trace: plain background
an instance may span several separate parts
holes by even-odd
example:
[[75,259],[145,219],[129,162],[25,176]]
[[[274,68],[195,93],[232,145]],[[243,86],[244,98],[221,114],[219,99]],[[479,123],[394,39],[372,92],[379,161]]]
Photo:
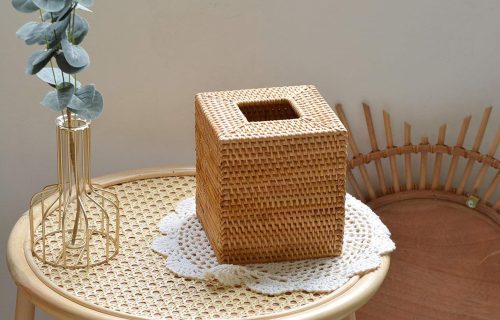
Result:
[[[372,107],[380,145],[384,146],[381,109],[391,112],[396,143],[401,144],[403,120],[410,121],[414,127],[414,142],[424,133],[434,142],[438,126],[446,121],[449,125],[447,144],[453,144],[462,118],[470,113],[474,115],[468,140],[469,145],[484,107],[500,105],[500,2],[480,0],[416,1],[299,1],[281,0],[244,1],[186,0],[110,1],[96,0],[93,14],[85,14],[92,28],[83,44],[91,56],[92,64],[79,78],[84,83],[94,82],[105,97],[105,111],[93,126],[93,175],[99,175],[129,169],[170,164],[194,165],[194,94],[204,91],[304,84],[315,84],[331,105],[342,102],[362,150],[368,143],[360,102],[368,102]],[[0,3],[0,202],[1,206],[0,243],[1,266],[0,273],[0,318],[13,319],[15,289],[5,265],[5,248],[10,229],[27,207],[30,195],[56,180],[54,118],[58,115],[40,106],[39,102],[49,88],[36,78],[24,75],[25,60],[35,48],[27,46],[14,36],[17,28],[37,15],[18,14],[10,7],[9,0]],[[500,118],[500,112],[494,108],[490,126],[481,149],[484,153]]]

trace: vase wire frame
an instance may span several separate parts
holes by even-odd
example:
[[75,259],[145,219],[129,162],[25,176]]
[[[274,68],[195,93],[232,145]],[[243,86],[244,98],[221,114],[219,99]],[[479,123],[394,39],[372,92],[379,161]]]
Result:
[[[43,262],[53,266],[58,266],[71,269],[95,266],[107,262],[118,254],[120,226],[119,217],[119,200],[117,195],[96,184],[92,184],[90,170],[90,121],[73,115],[68,123],[68,116],[58,116],[56,121],[57,127],[56,133],[57,143],[57,167],[58,177],[57,184],[47,186],[31,198],[29,213],[32,254]],[[40,236],[35,236],[35,228],[41,228]]]

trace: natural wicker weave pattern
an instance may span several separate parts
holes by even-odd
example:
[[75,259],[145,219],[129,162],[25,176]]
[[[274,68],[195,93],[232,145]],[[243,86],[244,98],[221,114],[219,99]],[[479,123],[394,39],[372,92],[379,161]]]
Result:
[[[368,104],[363,102],[364,120],[368,132],[356,131],[349,135],[350,158],[348,162],[347,178],[352,191],[357,198],[367,203],[390,228],[398,249],[391,259],[391,271],[382,289],[372,301],[357,314],[361,318],[369,318],[376,314],[378,319],[498,319],[500,314],[498,300],[500,285],[499,261],[500,191],[500,160],[497,153],[500,142],[500,129],[498,117],[492,117],[494,108],[490,106],[484,109],[480,117],[478,109],[473,110],[474,114],[465,117],[460,124],[453,122],[441,125],[437,131],[435,140],[425,135],[416,140],[410,122],[404,122],[403,130],[394,130],[390,114],[386,111],[374,113]],[[350,128],[349,123],[360,123],[359,117],[349,121],[340,103],[335,110],[346,127]],[[383,121],[383,136],[376,136],[376,116]],[[355,138],[369,141],[370,149],[364,151],[362,144],[358,145]],[[477,128],[472,132],[471,127],[476,120]],[[432,112],[421,117],[433,117]],[[408,295],[408,288],[413,288]]]
[[[239,319],[267,315],[297,308],[316,302],[329,294],[314,294],[299,292],[272,297],[256,293],[241,287],[224,287],[216,282],[210,283],[178,277],[166,270],[164,258],[152,251],[150,247],[152,239],[159,235],[157,225],[161,217],[173,209],[177,202],[194,194],[195,184],[195,176],[175,176],[135,181],[109,187],[111,191],[116,192],[120,200],[122,229],[120,254],[108,264],[88,269],[68,270],[41,263],[38,259],[30,258],[33,266],[41,276],[42,281],[48,284],[58,292],[67,296],[90,308],[96,307],[103,308],[110,314],[121,315],[128,319]],[[41,235],[41,228],[36,229],[37,235]]]
[[347,149],[347,131],[314,86],[296,86],[290,87],[229,91],[197,94],[196,99],[197,212],[220,262],[231,263],[251,263],[287,260],[340,255],[342,247],[344,216],[345,180]]
[[[472,116],[464,117],[455,145],[451,146],[445,143],[447,125],[443,124],[439,129],[436,144],[431,144],[427,136],[421,137],[419,145],[411,142],[411,124],[404,122],[404,145],[395,146],[389,112],[383,111],[383,118],[387,144],[386,148],[379,149],[375,132],[370,108],[367,104],[363,104],[368,133],[372,151],[367,153],[360,152],[353,135],[349,135],[349,145],[351,149],[351,157],[348,161],[347,177],[356,197],[374,208],[384,202],[384,197],[397,199],[410,198],[438,198],[466,205],[487,216],[500,225],[500,202],[498,188],[500,181],[500,161],[495,155],[500,144],[500,127],[495,127],[496,131],[486,153],[481,153],[480,149],[493,108],[489,107],[484,109],[480,124],[475,135],[473,144],[469,150],[464,144]],[[335,105],[337,113],[346,127],[350,127],[341,105]],[[368,173],[369,168],[374,163],[379,184],[374,184]],[[386,181],[384,170],[384,162],[389,164],[391,180]],[[449,163],[445,180],[441,173],[448,159]],[[419,166],[414,166],[411,159],[418,155],[420,159]],[[404,161],[404,171],[399,172],[398,161]],[[355,177],[358,170],[362,180],[361,185]],[[463,170],[459,169],[460,165],[464,166]],[[434,160],[431,168],[431,162],[433,156]],[[428,178],[432,171],[432,179]],[[488,174],[491,176],[488,183]],[[475,180],[471,179],[475,174]]]

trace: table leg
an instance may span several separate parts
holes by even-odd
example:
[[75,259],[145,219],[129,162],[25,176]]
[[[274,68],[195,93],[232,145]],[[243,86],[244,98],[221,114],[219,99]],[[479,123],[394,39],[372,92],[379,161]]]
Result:
[[346,317],[341,320],[356,320],[356,317],[354,311],[353,313]]
[[17,290],[16,306],[15,315],[15,320],[34,320],[34,315],[35,307],[28,298],[22,289],[18,287]]

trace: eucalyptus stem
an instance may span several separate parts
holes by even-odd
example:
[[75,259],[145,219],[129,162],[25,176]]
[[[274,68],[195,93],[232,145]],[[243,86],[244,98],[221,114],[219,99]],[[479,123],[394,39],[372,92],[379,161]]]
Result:
[[[69,108],[66,108],[67,117],[68,121],[68,128],[70,135],[70,155],[72,163],[73,170],[77,196],[76,195],[77,203],[77,208],[72,234],[71,241],[73,245],[75,243],[78,230],[78,226],[80,217],[80,213],[81,209],[78,197],[79,190],[79,182],[77,181],[77,177],[75,165],[76,160],[75,157],[76,150],[74,150],[75,145],[74,144],[74,138],[71,132],[71,112]],[[73,44],[74,38],[73,40],[74,34],[74,25],[76,6],[75,5],[70,15],[70,28],[68,34],[69,39]],[[74,76],[74,86],[76,91],[76,84],[77,82],[76,77],[76,73]]]
[[79,181],[77,181],[76,155],[75,145],[73,133],[71,130],[72,128],[72,114],[70,109],[66,107],[67,123],[68,131],[69,135],[70,145],[69,152],[70,150],[70,157],[74,179],[76,198],[75,196],[77,202],[76,205],[77,208],[73,227],[71,240],[72,244],[75,244],[76,238],[78,232],[78,228],[80,216],[81,209],[79,201]]
[[57,89],[57,82],[55,72],[53,65],[52,58],[50,60],[50,65],[54,81],[54,85],[56,86]]
[[[54,81],[56,82],[54,70],[52,62],[52,58],[50,61],[50,63],[54,77]],[[62,83],[66,82],[65,81],[64,76],[64,74],[62,70],[60,70],[62,78]],[[55,30],[53,31],[55,39],[57,40],[57,35],[55,31]],[[57,83],[55,83],[56,87],[57,89]],[[48,42],[47,45],[48,47]]]
[[71,110],[68,108],[66,108],[66,112],[67,120],[67,125],[68,129],[71,129],[72,127],[71,117],[72,115]]
[[70,40],[73,44],[74,40],[74,33],[75,17],[76,11],[76,7],[75,5],[72,11],[72,15],[71,20],[72,18],[71,25],[72,23],[71,28],[71,35]]
[[[54,84],[57,88],[57,82],[53,65],[52,58],[50,60],[50,65],[53,77],[54,83]],[[43,23],[44,21],[43,16],[43,12],[41,8],[39,11],[40,15],[40,18]],[[47,35],[45,35],[46,49],[48,49],[48,39]],[[51,12],[51,16],[52,18],[52,14]]]

